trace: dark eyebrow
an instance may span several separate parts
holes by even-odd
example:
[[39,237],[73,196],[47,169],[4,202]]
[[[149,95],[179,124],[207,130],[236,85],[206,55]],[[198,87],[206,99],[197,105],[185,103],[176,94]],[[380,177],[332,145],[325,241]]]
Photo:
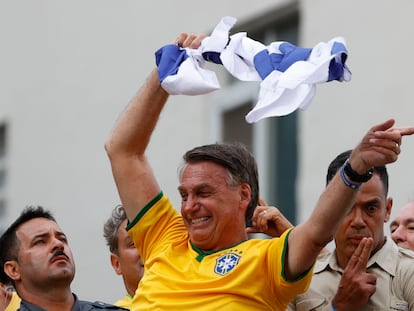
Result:
[[[49,236],[49,233],[47,232],[43,233],[41,233],[33,236],[32,241],[38,238],[44,238]],[[62,236],[66,238],[66,236],[63,232],[59,231],[58,231],[54,233],[56,234],[54,235],[58,236]]]
[[60,231],[57,231],[56,234],[58,236],[62,236],[66,238],[67,240],[67,238],[66,234]]
[[32,241],[38,238],[44,238],[48,236],[50,234],[48,232],[39,234],[33,236]]
[[408,223],[413,223],[414,222],[414,218],[411,217],[407,219],[403,222]]
[[381,200],[378,198],[375,198],[371,199],[363,203],[365,206],[375,204],[379,204]]
[[[210,184],[206,183],[201,183],[203,184],[196,185],[194,188],[195,191],[205,188],[211,188],[212,186]],[[178,191],[185,191],[186,189],[186,188],[182,186],[178,186]]]

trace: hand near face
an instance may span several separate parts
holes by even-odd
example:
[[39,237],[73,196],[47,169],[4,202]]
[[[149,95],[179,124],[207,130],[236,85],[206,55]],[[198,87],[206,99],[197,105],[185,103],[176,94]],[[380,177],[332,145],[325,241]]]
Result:
[[354,252],[345,269],[340,282],[337,293],[332,302],[337,311],[346,310],[355,310],[366,304],[371,296],[376,292],[376,276],[367,272],[366,267],[368,261],[373,247],[373,238],[363,238]]
[[246,232],[249,234],[254,233],[263,233],[268,235],[272,237],[280,237],[285,231],[293,226],[284,216],[279,210],[278,208],[272,206],[268,206],[266,202],[260,199],[259,202],[260,205],[256,207],[253,215],[252,220],[253,227],[246,228]]

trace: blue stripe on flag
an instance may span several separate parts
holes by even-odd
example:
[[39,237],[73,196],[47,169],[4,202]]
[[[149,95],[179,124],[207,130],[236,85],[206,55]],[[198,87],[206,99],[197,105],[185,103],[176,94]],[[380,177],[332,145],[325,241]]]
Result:
[[216,64],[222,64],[222,62],[220,58],[221,53],[217,52],[214,52],[209,51],[202,53],[203,58],[207,61],[212,62]]
[[277,69],[282,72],[284,72],[294,63],[298,61],[302,61],[306,60],[309,56],[312,50],[311,48],[304,48],[296,47],[295,45],[285,42],[279,46],[279,50],[281,51],[284,56],[282,61]]
[[181,49],[178,45],[166,45],[155,52],[156,63],[158,67],[158,73],[161,84],[165,78],[169,76],[177,74],[179,66],[188,58],[188,56],[185,49]]
[[328,78],[327,82],[335,80],[340,80],[342,77],[344,73],[344,65],[347,58],[347,50],[344,44],[340,42],[334,42],[332,47],[331,50],[331,55],[338,54],[340,54],[340,57],[336,57],[334,58],[330,61]]
[[254,56],[254,63],[256,70],[259,74],[263,81],[272,71],[277,70],[281,72],[285,72],[292,64],[298,61],[302,61],[306,60],[309,56],[312,50],[311,48],[301,48],[297,47],[290,43],[284,42],[279,46],[279,50],[283,53],[282,54],[274,53],[269,54],[268,50],[263,50]]

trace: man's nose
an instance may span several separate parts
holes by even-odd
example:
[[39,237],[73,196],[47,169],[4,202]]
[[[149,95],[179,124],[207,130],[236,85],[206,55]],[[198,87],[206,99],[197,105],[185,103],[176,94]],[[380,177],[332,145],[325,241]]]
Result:
[[406,241],[406,233],[404,229],[400,226],[398,226],[392,234],[391,232],[391,237],[394,242],[398,244],[398,243]]
[[349,216],[351,217],[352,221],[352,225],[357,228],[361,228],[366,226],[365,219],[364,219],[362,210],[359,208],[353,208]]

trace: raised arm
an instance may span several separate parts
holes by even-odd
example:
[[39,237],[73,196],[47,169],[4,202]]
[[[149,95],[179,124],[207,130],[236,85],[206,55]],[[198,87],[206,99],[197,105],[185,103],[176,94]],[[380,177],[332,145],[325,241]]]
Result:
[[[169,95],[161,86],[158,77],[157,70],[153,70],[146,82],[143,86],[133,98],[117,122],[113,131],[105,145],[106,151],[109,157],[115,182],[123,205],[126,211],[128,219],[132,220],[144,206],[160,192],[160,188],[146,157],[145,152],[156,124]],[[175,43],[183,47],[190,47],[194,48],[198,47],[205,36],[201,35],[197,36],[192,34],[182,33],[177,38]]]
[[110,137],[106,143],[105,148],[110,160],[112,171],[119,194],[129,220],[132,220],[144,206],[160,192],[159,186],[145,155],[145,151],[159,116],[168,98],[168,94],[162,89],[158,79],[157,71],[154,70],[144,85],[132,99],[127,107],[119,119]]
[[[332,240],[340,222],[353,205],[359,189],[353,189],[345,184],[341,177],[340,172],[337,173],[320,197],[316,206],[308,220],[294,228],[289,236],[288,249],[288,257],[286,261],[285,271],[290,278],[294,278],[304,272],[312,266],[318,254],[327,243]],[[414,127],[400,128],[392,128],[395,120],[391,119],[387,121],[371,128],[358,145],[352,151],[349,161],[353,170],[362,175],[375,166],[385,165],[396,161],[400,152],[400,148],[402,136],[414,134]],[[349,180],[349,176],[344,176]]]

